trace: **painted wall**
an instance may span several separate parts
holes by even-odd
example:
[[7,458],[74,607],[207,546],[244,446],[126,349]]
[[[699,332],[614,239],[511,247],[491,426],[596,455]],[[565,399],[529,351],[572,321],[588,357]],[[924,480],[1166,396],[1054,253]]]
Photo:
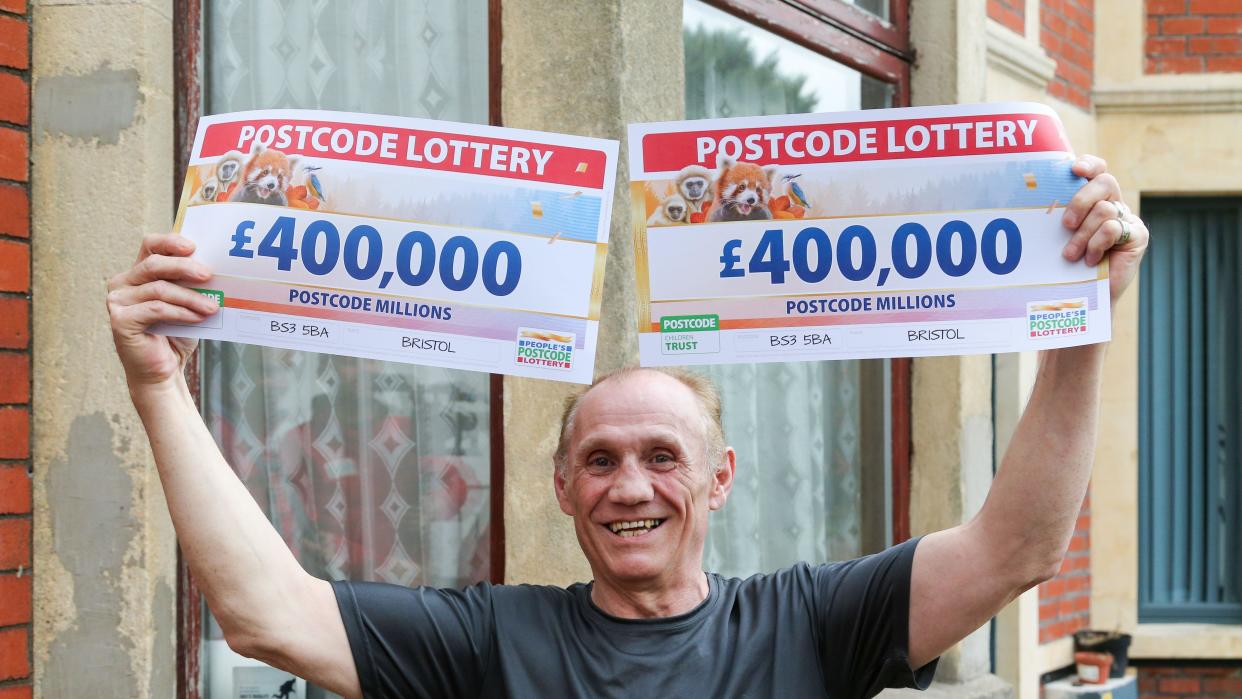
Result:
[[141,426],[133,410],[112,345],[103,301],[106,279],[131,265],[142,234],[166,230],[171,223],[172,139],[172,9],[170,0],[72,4],[48,0],[33,2],[33,116],[31,128],[33,166],[33,286],[39,302],[34,309],[34,447],[34,561],[38,574],[34,613],[35,694],[42,697],[170,697],[175,693],[175,557],[172,530]]

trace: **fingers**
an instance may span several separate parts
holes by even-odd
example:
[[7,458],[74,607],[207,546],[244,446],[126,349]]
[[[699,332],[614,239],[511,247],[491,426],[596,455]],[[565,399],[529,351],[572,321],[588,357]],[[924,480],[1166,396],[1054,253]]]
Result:
[[1116,219],[1118,214],[1118,205],[1109,200],[1101,200],[1096,202],[1085,219],[1078,227],[1064,247],[1063,254],[1066,259],[1076,261],[1083,255],[1087,248],[1088,241],[1092,240],[1095,234],[1105,222]]
[[193,241],[179,234],[149,234],[144,237],[135,264],[140,262],[151,254],[160,254],[170,256],[190,256],[196,247]]
[[116,307],[112,314],[114,330],[144,331],[154,325],[166,322],[186,324],[199,323],[205,316],[186,307],[159,300],[151,300],[133,305]]
[[1077,175],[1089,180],[1101,174],[1107,172],[1107,164],[1105,160],[1095,155],[1085,154],[1075,160],[1072,166],[1072,172]]
[[138,286],[152,281],[161,280],[192,282],[205,282],[213,276],[208,268],[200,262],[184,257],[173,257],[160,254],[149,254],[129,270],[113,277],[109,282],[108,287],[110,291],[126,286]]
[[1095,266],[1116,243],[1123,233],[1122,222],[1114,218],[1105,222],[1099,226],[1088,242],[1085,254],[1085,261],[1088,266]]
[[212,299],[193,290],[163,280],[159,280],[138,286],[124,286],[109,292],[106,300],[110,307],[134,306],[149,301],[158,300],[173,305],[183,307],[203,315],[211,315],[218,310],[217,303]]
[[1067,229],[1075,230],[1080,227],[1097,202],[1105,200],[1121,201],[1122,197],[1118,181],[1110,174],[1105,172],[1097,175],[1092,178],[1078,190],[1069,203],[1063,217],[1063,223]]

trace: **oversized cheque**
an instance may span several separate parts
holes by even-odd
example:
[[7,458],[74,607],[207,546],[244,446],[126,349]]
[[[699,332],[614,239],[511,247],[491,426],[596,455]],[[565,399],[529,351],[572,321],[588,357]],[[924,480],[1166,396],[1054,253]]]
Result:
[[629,148],[639,308],[640,358],[644,365],[703,364],[1008,352],[1102,342],[1111,336],[1107,267],[1065,262],[1060,253],[1070,234],[1060,224],[1065,206],[1084,181],[1071,173],[1072,152],[1056,113],[1038,104],[990,104],[631,125]]
[[313,111],[258,111],[204,117],[199,126],[174,230],[197,242],[195,257],[212,267],[216,277],[201,291],[217,299],[223,310],[199,325],[159,327],[168,334],[586,383],[592,378],[615,170],[617,142],[519,130],[382,116]]

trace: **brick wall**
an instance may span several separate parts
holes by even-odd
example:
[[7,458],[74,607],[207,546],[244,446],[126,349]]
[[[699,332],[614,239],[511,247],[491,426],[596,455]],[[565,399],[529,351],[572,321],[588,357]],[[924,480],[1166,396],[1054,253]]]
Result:
[[1039,587],[1040,610],[1040,643],[1046,643],[1070,635],[1075,631],[1087,628],[1090,620],[1090,596],[1091,588],[1090,565],[1090,500],[1088,495],[1080,512],[1068,552],[1058,575]]
[[1236,663],[1229,666],[1188,665],[1184,664],[1166,665],[1145,662],[1137,665],[1140,699],[1180,699],[1184,697],[1198,697],[1222,699],[1236,699],[1242,696],[1242,666]]
[[30,26],[26,0],[0,0],[0,699],[30,699],[32,690],[30,643],[32,612],[30,434],[31,383],[30,378],[30,208],[29,204]]
[[1048,93],[1052,96],[1084,109],[1090,109],[1090,95],[1093,83],[1094,61],[1093,41],[1094,27],[1094,0],[1041,0],[1040,12],[1041,46],[1057,63],[1055,76],[1048,86]]
[[988,0],[987,5],[987,16],[1019,34],[1025,34],[1025,0]]
[[1146,0],[1145,73],[1177,73],[1242,72],[1242,0]]

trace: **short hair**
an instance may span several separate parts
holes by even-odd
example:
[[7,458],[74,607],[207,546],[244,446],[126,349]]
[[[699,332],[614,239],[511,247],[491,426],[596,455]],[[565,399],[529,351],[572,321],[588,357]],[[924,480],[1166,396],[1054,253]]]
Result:
[[627,366],[602,375],[589,386],[574,393],[566,399],[562,415],[558,444],[554,457],[554,464],[563,477],[567,473],[569,444],[581,401],[591,390],[608,381],[625,378],[633,374],[645,371],[657,372],[674,379],[690,390],[696,398],[704,424],[705,458],[717,472],[721,467],[725,449],[722,419],[722,404],[719,392],[713,381],[705,375],[679,368],[667,367],[645,367]]

